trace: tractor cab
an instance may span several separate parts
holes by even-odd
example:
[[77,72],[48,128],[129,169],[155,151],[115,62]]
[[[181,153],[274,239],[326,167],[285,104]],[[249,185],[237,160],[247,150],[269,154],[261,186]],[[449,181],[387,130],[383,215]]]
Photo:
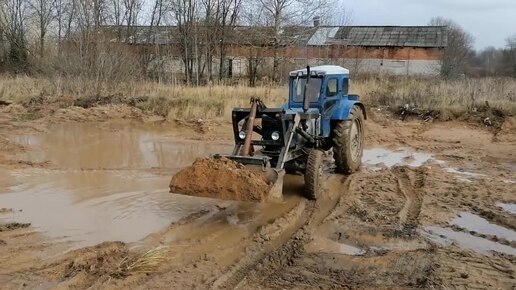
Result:
[[330,138],[333,130],[333,121],[344,120],[348,119],[348,115],[353,106],[358,106],[364,110],[363,106],[359,101],[359,97],[355,95],[348,95],[349,81],[349,70],[339,66],[331,65],[322,65],[324,66],[310,67],[289,72],[289,97],[288,102],[282,107],[286,110],[303,113],[316,114],[320,115],[316,127],[317,134],[325,138]]
[[307,68],[290,72],[289,77],[289,99],[287,107],[294,110],[304,108],[305,94],[306,96],[306,108],[318,109],[322,114],[325,110],[329,113],[328,109],[332,109],[340,99],[348,95],[349,74],[348,70],[339,66],[329,65],[324,65],[311,68]]

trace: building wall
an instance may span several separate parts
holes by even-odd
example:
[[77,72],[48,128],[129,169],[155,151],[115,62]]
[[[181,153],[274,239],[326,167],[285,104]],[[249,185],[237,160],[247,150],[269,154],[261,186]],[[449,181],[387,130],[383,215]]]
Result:
[[[362,47],[348,47],[331,45],[327,46],[292,47],[279,49],[277,53],[280,59],[280,75],[286,75],[291,70],[300,68],[309,65],[316,65],[329,64],[340,65],[347,68],[353,73],[374,73],[400,75],[422,75],[431,76],[438,75],[441,67],[440,62],[444,49],[431,48],[385,47],[366,48]],[[232,77],[247,77],[249,60],[256,59],[259,64],[259,71],[261,76],[266,75],[272,71],[274,57],[274,50],[270,48],[237,46],[228,48],[227,61],[224,65],[224,71]],[[149,69],[159,70],[165,73],[180,74],[185,71],[179,50],[175,49],[168,49],[167,55],[157,58],[149,64]],[[219,75],[219,60],[215,58],[212,65],[212,75]],[[209,73],[205,70],[205,75]]]

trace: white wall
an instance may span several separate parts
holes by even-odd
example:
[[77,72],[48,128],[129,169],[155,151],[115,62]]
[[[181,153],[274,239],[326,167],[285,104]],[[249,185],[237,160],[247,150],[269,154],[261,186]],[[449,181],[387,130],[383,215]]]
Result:
[[[398,75],[417,75],[434,76],[438,75],[441,67],[439,61],[435,60],[399,60],[377,59],[285,59],[281,61],[285,71],[289,71],[293,69],[301,68],[307,65],[317,65],[330,64],[339,65],[349,69],[352,73],[380,73]],[[182,74],[184,69],[182,60],[178,57],[163,57],[153,61],[149,65],[149,71],[158,69],[161,73]],[[245,58],[233,58],[232,65],[232,73],[233,77],[246,77],[248,69],[248,60]],[[269,73],[273,63],[273,57],[262,59],[260,74],[265,75]],[[219,69],[219,61],[214,59],[212,69],[212,75],[218,75]]]

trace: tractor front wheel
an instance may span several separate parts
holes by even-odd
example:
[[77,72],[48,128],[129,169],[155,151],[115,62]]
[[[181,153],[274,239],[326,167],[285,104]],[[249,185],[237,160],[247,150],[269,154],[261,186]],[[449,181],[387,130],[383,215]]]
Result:
[[346,174],[350,174],[358,170],[360,166],[363,153],[364,134],[363,131],[364,118],[363,113],[360,107],[354,106],[350,112],[348,120],[337,122],[333,132],[333,152],[337,171]]
[[307,159],[305,175],[304,176],[306,197],[312,200],[316,200],[319,196],[321,191],[322,182],[321,181],[323,173],[323,166],[324,152],[320,150],[316,149],[312,149],[309,154]]

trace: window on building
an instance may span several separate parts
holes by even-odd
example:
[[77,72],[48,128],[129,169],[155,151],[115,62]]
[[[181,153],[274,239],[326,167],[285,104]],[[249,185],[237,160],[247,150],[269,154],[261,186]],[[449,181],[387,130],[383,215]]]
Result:
[[336,96],[338,93],[338,79],[334,78],[330,79],[329,79],[327,84],[326,93],[327,97],[329,97]]

